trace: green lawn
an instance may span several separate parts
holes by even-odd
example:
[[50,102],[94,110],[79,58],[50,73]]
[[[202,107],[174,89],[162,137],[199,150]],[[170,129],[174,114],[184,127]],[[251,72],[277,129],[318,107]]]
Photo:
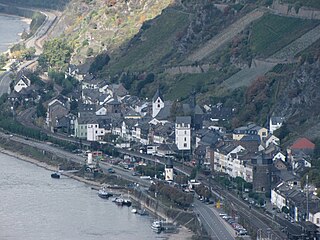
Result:
[[262,57],[267,57],[284,47],[299,37],[319,24],[319,21],[311,20],[305,20],[297,18],[284,17],[270,14],[264,16],[253,25],[252,33],[250,41],[250,47],[255,54]]
[[284,2],[291,4],[302,4],[300,5],[304,6],[320,9],[320,1],[318,0],[285,0]]
[[139,40],[138,40],[129,48],[125,54],[114,61],[115,62],[111,61],[108,67],[111,74],[121,71],[130,70],[145,70],[151,67],[157,66],[174,48],[174,42],[176,34],[186,27],[188,23],[188,15],[180,12],[172,11],[173,10],[162,13],[156,20],[142,35]]

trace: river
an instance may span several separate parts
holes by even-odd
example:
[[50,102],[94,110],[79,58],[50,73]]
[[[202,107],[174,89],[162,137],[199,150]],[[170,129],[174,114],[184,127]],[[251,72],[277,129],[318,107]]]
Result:
[[125,207],[119,207],[109,200],[99,198],[96,191],[91,189],[91,187],[85,184],[63,176],[59,179],[52,179],[49,171],[13,157],[0,153],[0,194],[1,198],[0,211],[1,220],[0,229],[0,240],[35,240],[99,240],[104,239],[113,240],[157,239],[165,237],[164,235],[158,235],[151,230],[150,226],[152,218],[148,216],[135,215],[131,213],[131,208]]
[[16,16],[6,15],[0,14],[0,53],[5,51],[12,45],[20,40],[20,35],[24,30],[28,30],[29,28],[29,24],[25,21],[23,21],[23,18]]

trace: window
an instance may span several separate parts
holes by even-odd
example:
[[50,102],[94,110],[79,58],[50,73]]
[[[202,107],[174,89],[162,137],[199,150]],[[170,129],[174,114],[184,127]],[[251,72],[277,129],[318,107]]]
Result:
[[158,108],[160,108],[160,104],[158,104]]
[[187,131],[184,131],[185,136],[187,133]]
[[95,133],[97,134],[98,132],[96,129]]
[[320,219],[318,217],[316,220],[316,224],[320,224]]
[[160,103],[160,99],[158,99],[158,103]]
[[186,136],[184,139],[185,143],[187,140]]
[[187,143],[184,143],[184,147],[187,147]]

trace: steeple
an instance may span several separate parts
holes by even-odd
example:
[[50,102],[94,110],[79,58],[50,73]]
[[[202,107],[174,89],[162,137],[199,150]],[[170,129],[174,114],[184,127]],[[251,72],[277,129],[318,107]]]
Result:
[[153,100],[153,104],[159,97],[163,102],[163,97],[159,89],[160,88],[158,88],[154,96],[153,97],[152,102]]

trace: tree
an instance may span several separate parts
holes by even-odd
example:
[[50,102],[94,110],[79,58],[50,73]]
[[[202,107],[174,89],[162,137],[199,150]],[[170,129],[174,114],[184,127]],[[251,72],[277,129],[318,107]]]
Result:
[[44,106],[43,105],[42,101],[40,101],[37,106],[36,111],[37,118],[38,117],[45,117],[46,115],[46,110]]
[[283,213],[288,214],[289,212],[289,210],[287,206],[283,206],[281,210]]
[[73,49],[69,43],[66,40],[62,39],[58,39],[56,38],[50,41],[46,41],[43,47],[43,51],[42,55],[41,64],[43,66],[47,65],[48,67],[53,69],[57,71],[65,71],[69,63]]

